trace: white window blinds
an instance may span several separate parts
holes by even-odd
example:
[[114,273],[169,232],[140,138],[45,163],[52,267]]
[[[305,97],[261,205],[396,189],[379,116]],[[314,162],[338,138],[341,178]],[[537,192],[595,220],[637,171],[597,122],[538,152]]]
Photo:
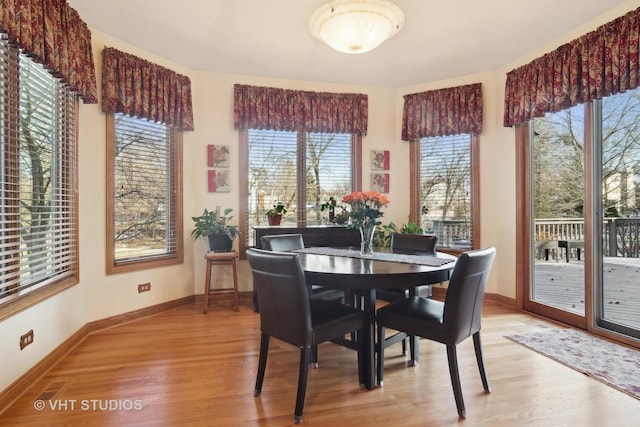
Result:
[[28,291],[77,274],[78,269],[77,224],[78,219],[76,190],[77,164],[75,117],[77,102],[74,95],[45,69],[17,51],[3,38],[0,43],[0,153],[2,164],[0,179],[0,224],[2,228],[0,239],[0,299],[24,294]]

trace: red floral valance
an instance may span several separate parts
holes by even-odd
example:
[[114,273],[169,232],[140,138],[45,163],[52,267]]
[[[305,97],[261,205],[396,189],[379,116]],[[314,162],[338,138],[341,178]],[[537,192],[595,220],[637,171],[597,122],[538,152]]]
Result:
[[102,53],[103,60],[102,77],[102,111],[109,113],[121,113],[136,117],[158,122],[186,131],[194,130],[190,79],[173,71],[130,54],[125,53],[112,48],[105,48]]
[[52,75],[60,79],[73,91],[78,93],[85,103],[97,103],[97,88],[91,43],[91,33],[76,11],[67,5],[66,0],[0,0],[0,30],[8,35],[10,42],[21,49],[35,61],[44,65]]
[[407,141],[428,137],[453,135],[465,133],[477,135],[482,132],[483,104],[481,83],[404,95],[404,103],[401,139]]
[[250,86],[235,84],[234,89],[234,128],[239,129],[265,129],[287,131],[302,131],[324,133],[345,133],[361,135],[366,135],[367,131],[368,111],[368,96],[361,94],[347,94],[290,90],[275,88]]
[[599,27],[595,30],[523,66],[511,71],[507,75],[505,94],[504,126],[512,126],[523,123],[535,117],[541,117],[548,112],[555,112],[566,108],[638,87],[639,80],[640,20],[640,9],[636,9],[617,19]]

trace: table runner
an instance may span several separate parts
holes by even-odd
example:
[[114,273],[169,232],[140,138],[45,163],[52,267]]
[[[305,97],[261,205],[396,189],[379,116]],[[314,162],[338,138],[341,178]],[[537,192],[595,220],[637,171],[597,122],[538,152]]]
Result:
[[380,261],[389,261],[438,267],[455,261],[455,259],[442,258],[431,255],[422,255],[400,254],[378,252],[374,252],[372,256],[363,256],[358,250],[324,247],[310,247],[306,248],[293,250],[293,252],[305,253],[323,255],[341,256],[354,258],[369,259]]

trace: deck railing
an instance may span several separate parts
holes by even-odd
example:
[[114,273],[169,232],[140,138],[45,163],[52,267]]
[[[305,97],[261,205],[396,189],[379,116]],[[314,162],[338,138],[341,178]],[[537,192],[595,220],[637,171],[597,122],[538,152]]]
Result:
[[[640,258],[640,218],[606,218],[603,222],[603,256],[612,257],[625,257]],[[567,240],[584,241],[584,218],[546,218],[535,220],[535,238],[538,243],[556,242],[560,240]],[[440,246],[457,246],[464,247],[470,245],[471,231],[470,222],[462,220],[436,220],[431,227],[425,229],[425,233],[438,235]],[[549,245],[538,245],[548,249]]]
[[425,234],[435,234],[438,238],[438,245],[445,247],[459,247],[463,248],[470,247],[471,243],[471,223],[467,220],[432,220],[432,227],[423,227]]
[[[606,218],[603,222],[603,256],[614,257],[631,257],[636,258],[640,257],[640,218]],[[584,220],[580,218],[564,219],[566,218],[549,218],[535,220],[535,238],[537,242],[546,242],[562,240],[575,240],[580,241],[584,240]]]

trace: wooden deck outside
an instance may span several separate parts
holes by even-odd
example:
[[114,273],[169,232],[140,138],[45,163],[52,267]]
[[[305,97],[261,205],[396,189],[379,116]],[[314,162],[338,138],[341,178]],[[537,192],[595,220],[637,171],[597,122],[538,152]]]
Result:
[[[566,262],[564,257],[549,257],[549,260],[536,260],[535,267],[535,281],[534,300],[541,303],[579,314],[584,314],[584,259],[571,258],[570,262]],[[604,283],[604,316],[607,320],[634,328],[640,329],[640,258],[606,257],[604,263],[603,273]]]

